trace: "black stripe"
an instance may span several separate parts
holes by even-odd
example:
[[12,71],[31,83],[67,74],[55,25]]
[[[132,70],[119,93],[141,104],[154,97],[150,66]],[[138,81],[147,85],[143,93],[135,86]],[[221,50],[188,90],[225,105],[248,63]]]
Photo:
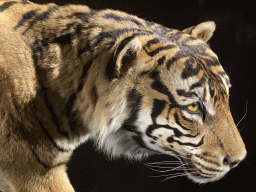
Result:
[[122,28],[124,29],[119,29],[112,31],[107,32],[103,32],[97,35],[93,38],[88,40],[88,43],[86,47],[84,48],[79,49],[78,53],[79,51],[78,57],[79,57],[83,54],[87,52],[93,51],[104,39],[110,39],[112,43],[111,44],[107,49],[111,49],[113,45],[114,45],[116,41],[119,36],[125,33],[134,32],[139,32],[135,34],[137,35],[135,36],[143,36],[143,35],[147,36],[153,34],[152,32],[136,28],[126,29],[128,28]]
[[177,32],[172,34],[169,36],[168,37],[169,42],[173,42],[176,43],[179,39],[181,37],[184,35],[182,32],[178,31]]
[[[74,103],[77,98],[77,94],[81,91],[84,85],[84,79],[89,69],[92,64],[92,61],[89,61],[88,64],[84,64],[83,71],[83,72],[80,78],[79,85],[77,89],[74,93],[70,95],[65,106],[65,113],[69,120],[68,122],[72,132],[73,132],[77,125],[75,118],[77,112],[76,111],[72,111]],[[38,65],[38,55],[42,49],[50,43],[52,42],[56,42],[60,44],[62,44],[71,43],[71,42],[74,37],[74,35],[78,33],[80,29],[79,25],[74,32],[74,33],[63,35],[64,36],[53,38],[50,42],[48,39],[44,40],[39,40],[41,39],[36,40],[32,47],[34,53],[33,56],[34,61],[35,65]],[[58,129],[59,133],[68,138],[69,137],[68,132],[62,131],[59,126],[58,118],[57,117],[54,113],[54,111],[50,103],[46,97],[45,101],[48,108],[51,114],[53,120]]]
[[51,40],[51,43],[59,43],[57,44],[62,45],[71,44],[73,40],[78,36],[76,35],[79,35],[82,29],[82,26],[80,24],[74,23],[76,24],[72,23],[68,25],[66,29],[63,30],[63,32],[69,30],[67,29],[73,27],[73,32],[65,34],[64,32],[63,35],[56,37]]
[[71,130],[73,133],[75,129],[77,125],[77,124],[75,120],[75,118],[77,114],[76,112],[72,111],[74,104],[77,98],[77,93],[74,93],[70,95],[67,103],[65,106],[65,114],[68,120],[70,130]]
[[[35,47],[39,50],[36,51],[38,52],[42,51],[43,48],[47,46],[51,43],[59,43],[57,44],[62,45],[71,44],[72,42],[81,31],[82,29],[81,25],[74,25],[77,23],[72,23],[68,25],[67,28],[62,31],[63,35],[55,37],[51,37],[43,39],[39,39],[37,40],[33,43],[33,47]],[[72,27],[74,27],[73,32],[65,34],[65,31],[70,30],[68,29]]]
[[48,19],[51,14],[55,11],[58,10],[59,6],[53,6],[55,7],[51,7],[46,11],[40,14],[33,18],[33,20],[29,22],[29,24],[27,28],[22,34],[23,36],[29,29],[33,29],[32,28],[37,22],[42,21]]
[[23,26],[26,21],[30,19],[36,15],[36,11],[35,10],[31,10],[33,11],[30,11],[25,14],[24,14],[22,18],[19,22],[14,28],[14,30],[16,30],[20,27]]
[[[28,147],[30,151],[31,149],[31,151],[35,157],[38,163],[42,165],[45,169],[48,169],[59,166],[60,165],[65,164],[65,162],[57,164],[53,166],[50,166],[46,164],[42,161],[41,160],[35,151],[32,147],[32,144],[31,146],[30,142]],[[23,138],[29,142],[29,141],[32,139],[27,137],[31,137],[25,133],[28,131],[24,129],[22,124],[20,123],[18,123],[23,134]]]
[[47,165],[43,162],[42,162],[34,150],[30,147],[30,149],[35,157],[38,163],[42,165],[45,169],[49,169],[52,167]]
[[[72,41],[78,36],[82,29],[82,26],[79,24],[75,25],[75,24],[73,25],[72,25],[73,23],[72,23],[68,25],[66,29],[63,30],[63,35],[53,38],[49,43],[56,43],[60,45],[63,45],[72,44]],[[71,27],[71,25],[74,27],[73,30],[73,32],[65,34],[64,31],[67,31],[69,27],[70,29]]]
[[58,146],[54,139],[53,138],[47,130],[39,118],[39,116],[36,107],[34,107],[35,109],[34,111],[35,117],[40,126],[40,127],[44,133],[56,149],[62,152],[67,152],[70,151],[62,148],[63,147]]
[[194,89],[198,87],[202,87],[203,85],[206,81],[206,77],[204,76],[206,76],[204,73],[203,75],[199,81],[195,83],[190,86],[190,90]]
[[169,123],[170,115],[169,116],[171,109],[175,107],[175,104],[169,104],[169,106],[167,116],[166,118]]
[[187,167],[191,169],[192,170],[187,169],[189,170],[185,170],[190,173],[196,177],[201,178],[205,178],[207,179],[212,178],[217,176],[219,174],[212,173],[214,174],[207,173],[206,174],[203,170],[199,169],[194,165],[193,166],[189,166]]
[[134,34],[131,36],[127,37],[120,42],[116,50],[115,55],[117,57],[123,49],[131,40],[135,38],[136,35]]
[[[119,75],[118,74],[116,62],[118,56],[125,46],[133,39],[137,36],[137,33],[136,33],[131,36],[127,37],[120,42],[114,54],[113,52],[112,55],[108,61],[106,67],[106,74],[109,80],[111,81],[115,78],[118,78]],[[125,63],[122,59],[122,63],[124,63],[125,65]]]
[[[40,83],[42,90],[42,96],[43,94],[45,104],[48,110],[51,115],[52,120],[57,128],[58,132],[65,137],[68,138],[68,132],[64,131],[62,131],[59,125],[58,117],[57,117],[55,113],[52,105],[51,105],[49,100],[46,94],[46,88],[42,85],[44,84]],[[38,61],[39,55],[44,46],[43,40],[38,39],[38,40],[35,41],[32,46],[33,55],[32,55],[35,67],[36,67],[37,71],[40,75],[41,72],[39,68],[38,70]]]
[[62,135],[67,138],[69,138],[69,133],[66,131],[61,130],[60,123],[59,125],[59,120],[56,114],[55,113],[55,112],[52,105],[50,103],[49,99],[48,99],[46,90],[42,84],[41,82],[42,92],[44,93],[42,93],[44,97],[44,101],[45,105],[49,112],[52,120],[54,123],[54,124],[57,128],[58,132]]
[[[51,118],[54,123],[54,124],[57,128],[58,132],[62,135],[67,138],[69,138],[69,133],[66,131],[61,130],[60,123],[59,125],[59,120],[56,114],[55,113],[55,112],[52,105],[51,104],[48,98],[46,89],[42,84],[41,82],[40,84],[42,88],[42,92],[44,93],[42,93],[44,97],[44,101],[45,105],[49,112],[51,116]],[[40,74],[40,70],[38,70],[39,72]]]
[[66,34],[55,38],[50,42],[52,43],[56,43],[60,45],[62,45],[71,44],[75,37],[73,36],[75,36],[75,32],[73,33]]
[[22,0],[22,4],[31,4],[26,0]]
[[151,113],[151,117],[153,121],[154,124],[156,124],[156,118],[161,114],[165,107],[167,103],[165,100],[162,100],[154,99],[153,104],[153,108]]
[[97,60],[95,59],[99,56],[96,56],[90,60],[87,64],[84,64],[83,71],[83,72],[80,78],[80,82],[78,88],[76,92],[79,93],[82,89],[84,85],[85,82],[84,79],[87,75],[89,70],[92,65],[94,60]]
[[182,119],[191,123],[195,123],[195,121],[194,121],[190,119],[189,119],[183,115],[181,115],[181,117]]
[[194,96],[196,96],[198,95],[194,92],[188,92],[183,89],[180,89],[176,90],[176,91],[179,96],[182,96],[190,98]]
[[92,9],[90,9],[90,12],[77,12],[72,14],[72,16],[74,16],[86,23],[87,23],[89,18],[93,16],[93,15],[97,12]]
[[209,88],[210,96],[213,98],[215,94],[215,89],[214,80],[211,78],[208,79]]
[[144,48],[144,49],[148,55],[152,57],[159,53],[160,52],[165,50],[169,50],[174,48],[178,46],[176,45],[169,45],[161,47],[160,47],[150,52],[147,51],[145,47]]
[[[151,116],[153,123],[152,125],[149,125],[146,131],[146,134],[147,136],[152,138],[155,139],[155,138],[151,133],[156,129],[160,128],[164,128],[169,129],[174,131],[175,136],[179,138],[179,137],[183,136],[188,137],[194,137],[198,136],[198,134],[196,135],[184,134],[177,129],[178,128],[171,127],[168,125],[161,125],[156,123],[156,118],[161,114],[165,107],[167,103],[165,100],[162,100],[154,99],[152,113],[151,111]],[[174,107],[175,106],[171,105],[170,104],[168,114],[170,110],[170,108]]]
[[157,60],[159,66],[163,64],[165,60],[166,56],[165,55],[163,56],[159,59],[158,58],[158,62]]
[[185,130],[191,130],[187,128],[182,125],[181,124],[179,119],[177,113],[174,114],[175,120],[175,121],[179,126]]
[[206,167],[198,162],[195,161],[194,164],[196,164],[203,168],[205,170],[213,172],[223,172],[220,170],[208,167]]
[[3,12],[4,11],[14,4],[18,2],[12,1],[8,2],[6,2],[0,6],[0,12]]
[[[219,163],[205,158],[201,155],[195,154],[196,157],[210,163],[214,164],[218,166],[221,166]],[[208,154],[207,156],[209,156]]]
[[180,145],[184,145],[194,147],[199,147],[204,144],[204,137],[202,137],[202,138],[198,144],[188,143],[189,142],[184,143],[178,140],[176,140],[172,137],[170,137],[166,140],[170,143],[171,143],[175,142],[179,144]]
[[217,73],[223,77],[227,75],[225,71],[220,71]]
[[149,125],[146,131],[146,135],[149,137],[153,138],[153,136],[151,134],[154,130],[159,128],[163,128],[171,130],[175,131],[174,132],[174,136],[178,138],[182,137],[182,136],[186,137],[193,138],[197,137],[199,134],[194,135],[188,134],[184,134],[181,132],[176,128],[172,127],[168,125],[152,124],[153,125]]
[[156,25],[156,23],[149,21],[145,20],[146,26],[150,28],[155,25]]
[[177,104],[173,96],[169,91],[167,87],[161,82],[159,74],[159,73],[160,72],[155,70],[150,73],[150,78],[154,79],[154,80],[151,86],[153,89],[163,94],[168,96],[170,103],[175,104],[173,105]]
[[[191,57],[185,61],[186,63],[185,67],[186,66],[183,70],[181,76],[182,79],[186,79],[190,77],[198,75],[199,72],[202,68],[199,62],[201,61],[196,62],[196,67],[193,67],[195,62],[195,58],[193,57]],[[203,65],[202,62],[201,64]]]
[[[31,147],[30,142],[28,147],[35,157],[38,163],[42,165],[44,168],[49,169],[50,169],[50,166],[49,166],[42,162],[38,156],[35,152],[33,148]],[[26,129],[24,129],[22,124],[20,122],[19,124],[20,130],[22,131],[23,135],[23,137],[24,139],[29,141],[31,139],[26,138],[28,137],[26,133],[27,131],[27,129],[25,133],[25,130]]]
[[173,57],[167,61],[166,64],[167,69],[169,70],[172,65],[173,65],[176,60],[177,62],[177,58],[175,57]]
[[134,136],[133,135],[133,139],[140,147],[148,149],[152,151],[152,149],[149,149],[146,145],[142,138],[142,133],[137,132],[136,134],[138,135]]
[[109,13],[109,14],[104,15],[101,17],[108,19],[113,19],[117,21],[125,21],[132,22],[139,26],[144,26],[141,22],[134,18],[130,16],[128,16],[125,18],[124,18],[113,13]]
[[105,71],[106,73],[107,78],[111,81],[116,78],[118,78],[118,75],[117,66],[115,62],[114,55],[114,53],[112,53],[112,55],[109,59],[107,63]]
[[[78,50],[78,56],[79,58],[82,54],[95,50],[96,47],[106,38],[107,38],[111,37],[109,33],[105,32],[103,32],[101,33],[92,39],[91,40],[89,39],[86,47]],[[97,40],[96,41],[96,42],[93,41]],[[92,43],[93,42],[95,43]]]
[[164,36],[168,33],[174,30],[172,29],[170,29],[164,26],[160,25],[156,26],[155,26],[153,30],[154,30],[154,32],[160,36]]
[[[170,68],[174,63],[175,62],[183,58],[189,57],[184,63],[186,67],[191,67],[185,72],[190,72],[191,69],[196,60],[196,56],[202,54],[206,55],[205,54],[203,51],[205,51],[205,47],[204,44],[190,45],[184,45],[181,43],[177,44],[175,44],[177,48],[181,49],[180,50],[176,52],[176,54],[169,60],[167,65],[167,69],[171,69]],[[172,42],[174,42],[170,40],[170,39],[168,40]],[[186,68],[185,69],[186,71]]]
[[93,62],[93,59],[86,64],[84,64],[83,71],[83,72],[80,78],[79,82],[80,82],[78,87],[75,92],[70,95],[65,106],[65,114],[68,119],[69,126],[72,132],[74,132],[76,127],[77,127],[77,121],[76,123],[75,119],[77,115],[77,111],[72,111],[73,108],[78,95],[81,91],[84,86],[85,81],[85,77],[87,76],[88,71],[90,68]]
[[129,131],[131,131],[137,133],[138,133],[136,126],[134,124],[138,118],[138,113],[141,107],[142,97],[142,95],[135,89],[133,89],[128,92],[127,99],[129,103],[130,113],[129,117],[127,118],[121,127]]
[[149,47],[154,44],[156,44],[160,42],[160,39],[159,38],[156,38],[149,40],[145,46],[145,47]]
[[207,58],[203,57],[204,62],[206,63],[208,67],[221,65],[217,58],[209,55],[205,53],[200,54],[203,55],[207,57],[209,58]]

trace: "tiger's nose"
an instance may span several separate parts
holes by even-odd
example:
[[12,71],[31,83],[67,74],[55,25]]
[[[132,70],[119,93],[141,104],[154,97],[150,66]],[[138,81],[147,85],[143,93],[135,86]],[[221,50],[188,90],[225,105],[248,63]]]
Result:
[[232,168],[236,167],[239,163],[245,159],[246,155],[241,159],[237,159],[233,158],[229,155],[226,155],[223,160],[222,164],[225,166],[230,166],[228,167]]

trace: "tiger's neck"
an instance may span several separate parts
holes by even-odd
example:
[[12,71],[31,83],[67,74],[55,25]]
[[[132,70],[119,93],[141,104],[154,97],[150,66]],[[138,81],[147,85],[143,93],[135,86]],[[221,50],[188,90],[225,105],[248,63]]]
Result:
[[[110,22],[106,23],[102,21],[101,12],[96,12],[85,6],[79,6],[73,5],[60,7],[54,4],[49,4],[44,6],[33,4],[31,10],[24,10],[24,5],[22,8],[17,4],[15,8],[19,10],[20,17],[15,19],[18,21],[14,29],[20,34],[31,50],[39,86],[39,93],[50,117],[51,125],[56,127],[45,126],[46,130],[54,138],[58,138],[54,145],[58,146],[62,150],[73,150],[80,144],[86,140],[91,133],[96,134],[100,133],[98,129],[106,130],[109,125],[110,119],[116,117],[121,109],[124,109],[125,88],[116,90],[115,97],[108,95],[108,89],[110,85],[110,81],[107,77],[106,72],[106,65],[112,56],[117,42],[116,40],[119,32],[126,34],[126,30],[120,30],[120,26],[116,23]],[[104,107],[111,104],[115,106],[111,115]],[[45,114],[42,111],[40,119],[44,119]],[[109,102],[104,98],[111,98]],[[111,32],[116,29],[115,33]],[[96,115],[98,119],[94,118]]]
[[[23,30],[22,34],[30,41],[35,68],[44,99],[47,107],[57,128],[58,133],[64,142],[58,144],[61,146],[68,146],[69,149],[73,149],[86,140],[89,132],[88,124],[92,117],[97,100],[98,90],[95,88],[98,87],[96,80],[102,76],[103,68],[94,70],[94,74],[90,72],[96,67],[96,63],[101,63],[95,61],[97,54],[88,42],[88,38],[94,35],[92,30],[87,30],[94,24],[85,22],[93,14],[91,10],[85,6],[68,6],[60,7],[50,3],[43,12],[37,13],[30,12],[38,16],[33,16],[27,25],[20,26]],[[53,18],[44,19],[40,22],[37,21],[33,22],[33,18],[39,20],[44,16]],[[101,50],[97,49],[98,53]],[[49,14],[53,12],[55,14]]]

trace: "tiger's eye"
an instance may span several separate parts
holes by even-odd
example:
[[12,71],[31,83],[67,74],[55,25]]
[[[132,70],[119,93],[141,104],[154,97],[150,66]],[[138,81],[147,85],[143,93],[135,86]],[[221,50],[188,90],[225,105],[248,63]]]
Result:
[[192,103],[192,104],[187,107],[187,108],[190,112],[194,112],[198,111],[200,107],[199,103]]

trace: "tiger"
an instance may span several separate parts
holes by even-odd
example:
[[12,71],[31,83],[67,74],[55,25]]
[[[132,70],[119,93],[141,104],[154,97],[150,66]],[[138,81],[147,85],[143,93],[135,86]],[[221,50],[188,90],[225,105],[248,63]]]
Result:
[[184,172],[188,179],[200,184],[217,181],[223,177],[246,157],[245,145],[235,124],[229,106],[229,98],[230,80],[219,61],[218,57],[211,49],[208,42],[216,29],[215,21],[207,21],[183,30],[172,29],[127,13],[111,9],[95,10],[83,5],[68,5],[60,6],[53,3],[41,5],[25,0],[0,0],[0,9],[0,147],[0,191],[17,192],[73,192],[74,190],[68,178],[66,169],[73,152],[78,146],[89,140],[93,140],[97,148],[111,158],[124,157],[131,160],[140,160],[156,154],[163,154],[175,157],[185,165]]

